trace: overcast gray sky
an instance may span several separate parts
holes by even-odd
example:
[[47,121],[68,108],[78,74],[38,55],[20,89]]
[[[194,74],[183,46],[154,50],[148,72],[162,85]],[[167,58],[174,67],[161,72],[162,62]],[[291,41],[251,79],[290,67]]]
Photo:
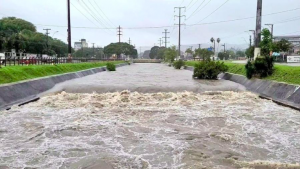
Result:
[[[255,18],[223,23],[191,26],[189,25],[200,23],[206,23],[236,19],[256,16],[256,10],[257,0],[71,0],[72,27],[88,27],[93,29],[84,29],[72,28],[72,44],[82,38],[86,38],[89,43],[94,43],[98,46],[102,47],[118,40],[116,27],[120,24],[123,29],[122,41],[126,41],[130,38],[137,47],[144,46],[153,46],[155,42],[158,45],[158,39],[162,37],[164,29],[168,29],[171,32],[169,41],[171,46],[173,44],[178,45],[178,27],[172,28],[173,23],[178,23],[178,18],[174,19],[174,14],[178,15],[178,10],[174,13],[174,7],[179,6],[187,6],[186,13],[183,9],[183,13],[187,19],[182,21],[188,25],[182,27],[182,44],[187,46],[191,44],[206,43],[208,44],[211,37],[221,38],[221,43],[236,44],[244,44],[249,43],[249,35],[246,31],[255,28]],[[0,0],[0,17],[9,16],[13,16],[24,19],[31,22],[36,25],[39,32],[44,32],[43,28],[51,28],[51,36],[55,31],[59,31],[54,37],[67,41],[67,22],[67,5],[66,0]],[[300,0],[263,0],[263,15],[299,8],[298,10],[272,15],[264,16],[262,20],[263,24],[268,23],[275,23],[283,21],[290,21],[274,25],[274,35],[288,35],[300,34]],[[161,27],[153,29],[148,28],[132,29],[126,29],[137,27]],[[97,28],[113,28],[111,29],[95,29]],[[223,4],[222,8],[218,8]]]

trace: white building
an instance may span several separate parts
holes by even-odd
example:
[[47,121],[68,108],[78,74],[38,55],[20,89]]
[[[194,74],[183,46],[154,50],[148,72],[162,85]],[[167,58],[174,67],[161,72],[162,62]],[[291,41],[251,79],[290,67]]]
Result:
[[81,42],[75,42],[74,45],[74,50],[76,51],[81,49],[83,45],[84,48],[88,48],[88,42],[87,44],[86,39],[81,39]]

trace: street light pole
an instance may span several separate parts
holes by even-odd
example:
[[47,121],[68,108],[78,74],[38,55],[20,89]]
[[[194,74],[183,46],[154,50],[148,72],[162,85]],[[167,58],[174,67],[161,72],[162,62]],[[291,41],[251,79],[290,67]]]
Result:
[[271,30],[272,42],[273,40],[273,32],[274,24],[266,24],[264,25],[271,26]]
[[60,31],[57,31],[53,33],[52,38],[54,38],[54,35]]
[[254,42],[253,40],[255,46],[256,36],[256,31],[254,30],[250,30],[248,31],[253,32],[254,38],[253,36]]

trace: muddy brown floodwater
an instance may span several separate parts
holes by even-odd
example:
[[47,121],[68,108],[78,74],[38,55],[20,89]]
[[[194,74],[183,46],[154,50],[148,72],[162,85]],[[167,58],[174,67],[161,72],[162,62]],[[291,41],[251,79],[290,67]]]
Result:
[[[110,169],[114,168],[151,169],[190,169],[262,169],[266,168],[277,169],[298,169],[300,158],[300,115],[298,111],[280,106],[270,101],[261,99],[254,94],[243,91],[236,92],[232,91],[213,91],[209,92],[181,91],[146,92],[142,91],[137,92],[131,91],[114,92],[104,93],[99,89],[99,93],[94,92],[86,93],[68,93],[64,91],[43,96],[39,101],[20,107],[14,107],[10,110],[0,112],[0,168],[37,168],[50,169],[54,168],[93,169]],[[162,70],[169,70],[175,74],[187,73],[183,70],[177,72],[170,68],[164,66]],[[184,77],[189,81],[199,86],[199,82],[190,81],[188,77]],[[130,84],[131,79],[128,77],[125,84]],[[136,65],[140,67],[152,67],[149,65]],[[170,77],[169,82],[175,83]],[[221,82],[206,82],[221,84]]]

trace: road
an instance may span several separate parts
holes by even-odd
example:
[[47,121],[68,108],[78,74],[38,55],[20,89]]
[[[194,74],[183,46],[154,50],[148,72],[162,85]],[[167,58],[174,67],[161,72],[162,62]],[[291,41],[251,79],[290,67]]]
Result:
[[[300,156],[300,116],[299,112],[276,104],[271,101],[260,99],[257,95],[243,91],[243,87],[234,83],[225,81],[198,81],[191,78],[192,72],[184,70],[175,70],[162,64],[134,64],[134,65],[118,68],[116,72],[105,72],[74,80],[57,85],[53,93],[49,93],[38,101],[19,107],[15,106],[10,110],[0,112],[0,168],[37,168],[50,169],[54,168],[117,169],[125,168],[148,169],[177,169],[186,168],[197,169],[201,168],[218,169],[262,168],[277,169],[300,168],[299,162]],[[220,92],[215,91],[211,92],[204,90],[233,90]],[[121,91],[125,89],[132,91]]]
[[[277,65],[284,65],[293,67],[297,67],[300,66],[300,63],[274,63]],[[248,62],[245,60],[240,60],[236,61],[232,61],[232,63],[246,64]]]

